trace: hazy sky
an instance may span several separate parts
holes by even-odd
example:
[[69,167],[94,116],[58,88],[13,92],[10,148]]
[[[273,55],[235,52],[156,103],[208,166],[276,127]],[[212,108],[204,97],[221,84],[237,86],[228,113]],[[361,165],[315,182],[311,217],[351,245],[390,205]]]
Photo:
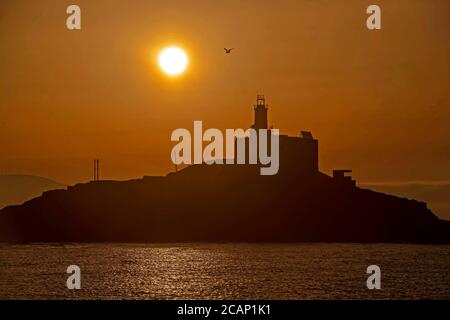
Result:
[[[264,93],[269,103],[269,121],[282,132],[295,135],[302,129],[310,130],[319,141],[321,171],[328,173],[334,168],[353,168],[356,180],[368,182],[434,180],[450,180],[450,0],[337,1],[333,0],[221,1],[69,0],[0,0],[0,174],[19,173],[39,175],[67,183],[89,180],[92,175],[92,159],[101,158],[101,178],[122,179],[165,173],[173,168],[170,161],[170,133],[177,128],[192,128],[194,120],[203,120],[205,127],[228,128],[247,128],[252,122],[252,106],[257,92]],[[183,47],[190,57],[189,70],[176,80],[165,77],[156,65],[158,50],[173,44]],[[370,31],[365,27],[366,9],[372,3],[382,7],[382,31]],[[82,12],[82,31],[66,30],[66,7],[72,3],[80,5]],[[223,53],[224,46],[237,48],[230,56]]]

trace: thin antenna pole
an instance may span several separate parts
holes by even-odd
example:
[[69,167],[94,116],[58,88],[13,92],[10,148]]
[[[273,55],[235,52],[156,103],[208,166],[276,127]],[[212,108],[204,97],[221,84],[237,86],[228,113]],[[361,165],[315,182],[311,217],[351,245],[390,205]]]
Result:
[[99,161],[98,159],[94,159],[94,172],[93,177],[94,181],[98,181],[99,179]]

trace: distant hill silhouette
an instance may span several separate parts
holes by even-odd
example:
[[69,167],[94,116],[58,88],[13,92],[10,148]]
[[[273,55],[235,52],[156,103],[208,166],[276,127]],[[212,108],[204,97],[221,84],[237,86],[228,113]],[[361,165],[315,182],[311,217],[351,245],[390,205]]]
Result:
[[26,201],[41,195],[44,192],[50,190],[64,188],[63,184],[41,177],[29,175],[0,175],[0,209],[6,206],[22,204]]

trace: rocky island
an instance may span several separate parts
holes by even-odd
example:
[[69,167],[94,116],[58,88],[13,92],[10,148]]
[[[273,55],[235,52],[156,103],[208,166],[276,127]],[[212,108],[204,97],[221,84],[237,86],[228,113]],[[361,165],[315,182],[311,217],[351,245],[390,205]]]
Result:
[[[318,166],[318,141],[308,132],[303,131],[298,137],[280,136],[280,169],[277,175],[265,176],[259,175],[259,165],[193,165],[164,176],[145,177],[141,179],[126,181],[94,181],[69,187],[65,190],[49,191],[19,206],[9,206],[0,211],[0,241],[13,242],[366,242],[450,243],[450,222],[441,220],[430,211],[425,203],[359,188],[345,170],[335,170],[332,177],[320,172]],[[263,97],[259,97],[255,109],[255,128],[267,127],[267,109]]]

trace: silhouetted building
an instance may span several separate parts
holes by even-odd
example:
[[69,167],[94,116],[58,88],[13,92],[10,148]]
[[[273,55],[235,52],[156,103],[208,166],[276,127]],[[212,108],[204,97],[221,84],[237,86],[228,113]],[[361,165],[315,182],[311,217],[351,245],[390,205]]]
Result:
[[344,187],[348,187],[348,186],[352,187],[356,187],[356,181],[351,178],[353,177],[345,175],[350,172],[351,174],[352,170],[333,170],[333,178],[334,182],[340,186]]
[[[299,172],[306,173],[315,173],[319,172],[318,161],[318,140],[314,139],[312,133],[307,131],[301,131],[299,136],[279,135],[280,172],[283,172],[283,168],[290,170],[294,169]],[[254,106],[254,124],[250,127],[256,130],[263,129],[268,129],[268,105],[266,104],[264,95],[257,95],[257,102]],[[245,157],[246,163],[249,163],[249,138],[245,137]],[[268,145],[267,149],[270,155],[271,135],[268,135],[267,141]],[[235,146],[235,160],[237,153],[237,146],[239,139],[236,139]]]
[[318,140],[314,139],[310,132],[302,131],[298,137],[285,135],[280,135],[279,139],[280,149],[280,172],[284,167],[291,168],[295,168],[299,171],[306,173],[316,173],[319,171],[318,162]]

